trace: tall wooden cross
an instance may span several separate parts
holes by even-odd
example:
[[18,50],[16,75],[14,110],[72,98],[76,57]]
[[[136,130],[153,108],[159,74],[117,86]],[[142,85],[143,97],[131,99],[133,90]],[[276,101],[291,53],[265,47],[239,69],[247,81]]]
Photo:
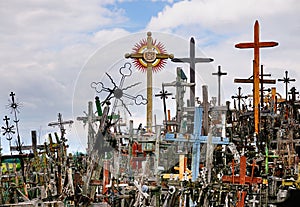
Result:
[[220,104],[221,102],[221,91],[220,93],[221,85],[221,76],[223,75],[227,75],[227,72],[221,72],[221,67],[219,64],[218,68],[218,72],[216,73],[212,73],[212,75],[217,75],[218,77],[218,106],[222,105]]
[[260,42],[259,37],[259,22],[256,20],[254,27],[254,42],[244,43],[240,43],[235,45],[236,48],[244,49],[249,48],[254,48],[254,56],[253,77],[253,91],[254,117],[254,121],[255,133],[258,133],[259,129],[259,74],[260,56],[259,54],[260,48],[267,47],[273,47],[278,45],[278,43],[273,41],[267,42]]
[[147,49],[141,53],[134,53],[128,54],[130,53],[125,54],[125,58],[143,59],[147,64],[147,129],[150,130],[152,126],[152,108],[153,110],[152,103],[153,105],[152,96],[152,75],[153,63],[158,59],[163,59],[174,58],[173,54],[156,53],[155,48],[155,44],[154,46],[151,32],[147,32]]
[[281,81],[286,84],[286,101],[288,101],[288,84],[291,82],[289,81],[293,81],[293,82],[297,80],[294,79],[290,79],[288,76],[288,71],[285,71],[285,77],[282,79],[278,79],[278,81]]
[[[186,58],[173,58],[172,61],[175,62],[189,63],[190,65],[190,83],[195,83],[195,64],[198,63],[211,62],[214,60],[211,58],[196,58],[195,55],[195,41],[193,37],[190,40],[190,57]],[[191,107],[195,106],[195,86],[191,86],[190,89],[190,105]]]

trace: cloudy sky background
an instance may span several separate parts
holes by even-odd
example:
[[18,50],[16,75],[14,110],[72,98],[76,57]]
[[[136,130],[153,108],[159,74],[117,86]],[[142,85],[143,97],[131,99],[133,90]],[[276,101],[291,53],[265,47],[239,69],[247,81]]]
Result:
[[[217,96],[217,77],[213,77],[211,73],[216,71],[219,64],[228,75],[222,77],[222,104],[236,93],[238,87],[242,86],[244,94],[251,94],[251,85],[244,84],[240,85],[233,83],[234,78],[249,78],[252,74],[253,49],[241,50],[234,47],[236,43],[253,41],[253,27],[256,19],[260,24],[260,37],[262,41],[279,41],[279,46],[271,49],[267,48],[261,50],[261,63],[265,68],[265,72],[271,74],[272,79],[283,78],[285,69],[289,71],[289,77],[297,79],[288,86],[298,88],[299,82],[300,43],[299,39],[300,33],[300,2],[296,0],[249,0],[245,1],[231,0],[211,0],[183,1],[161,0],[144,1],[132,0],[91,0],[87,1],[73,0],[58,1],[34,0],[19,1],[15,0],[1,0],[0,5],[0,70],[1,74],[0,89],[0,113],[1,117],[8,115],[13,118],[7,106],[10,100],[9,93],[14,90],[20,109],[19,117],[21,138],[25,145],[31,143],[30,130],[37,130],[40,142],[45,141],[44,135],[57,130],[47,126],[49,122],[57,121],[57,113],[62,113],[65,120],[74,120],[79,116],[84,116],[83,111],[87,111],[87,102],[93,100],[95,95],[90,86],[90,80],[99,81],[105,80],[105,72],[113,73],[118,83],[118,68],[124,64],[124,52],[130,52],[135,43],[146,36],[147,31],[153,31],[153,38],[164,43],[168,52],[180,57],[189,55],[189,39],[194,36],[197,48],[196,56],[214,58],[214,62],[207,65],[197,64],[197,77],[202,80],[198,83],[197,96],[201,96],[201,85],[206,83],[209,87],[210,96]],[[86,139],[83,126],[77,123],[67,130],[71,152],[84,151]],[[168,79],[177,66],[182,66],[188,75],[188,65],[173,64],[168,60],[168,67],[158,76],[154,75],[158,91],[162,80],[173,81]],[[135,75],[127,84],[141,80],[144,76],[133,69]],[[277,91],[284,96],[285,86],[281,83],[276,83]],[[8,152],[8,141],[1,135],[4,152]],[[162,106],[160,101],[154,108],[161,114]],[[146,94],[142,85],[136,93]],[[85,78],[90,73],[89,79]],[[111,51],[107,52],[109,47]]]

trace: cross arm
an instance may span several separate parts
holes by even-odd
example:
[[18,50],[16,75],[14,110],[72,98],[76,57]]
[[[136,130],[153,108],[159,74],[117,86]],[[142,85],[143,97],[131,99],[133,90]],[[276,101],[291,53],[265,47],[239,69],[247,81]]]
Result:
[[125,58],[143,58],[143,54],[141,53],[129,54],[131,53],[126,53],[125,56]]
[[170,58],[170,59],[174,58],[174,55],[172,54],[166,54],[158,53],[157,55],[156,53],[156,58],[159,59],[166,59]]
[[[253,79],[234,79],[234,83],[253,83]],[[276,80],[270,80],[262,79],[264,80],[260,79],[260,83],[262,82],[266,84],[276,84]]]

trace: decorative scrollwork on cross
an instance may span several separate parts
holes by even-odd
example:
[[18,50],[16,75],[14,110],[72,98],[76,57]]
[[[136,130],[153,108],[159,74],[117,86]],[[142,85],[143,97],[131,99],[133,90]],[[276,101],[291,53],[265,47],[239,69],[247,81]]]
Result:
[[138,82],[130,85],[126,87],[123,87],[124,82],[126,78],[131,76],[132,75],[131,64],[127,62],[119,70],[120,75],[121,73],[121,79],[119,85],[116,84],[112,78],[107,72],[106,74],[107,76],[110,80],[113,85],[113,87],[111,88],[105,87],[103,83],[101,82],[93,82],[91,83],[91,87],[98,93],[107,92],[108,94],[102,103],[102,105],[103,105],[108,102],[115,97],[115,101],[112,110],[112,114],[114,113],[116,106],[117,108],[118,101],[120,101],[122,106],[126,109],[130,116],[132,116],[131,112],[129,110],[124,102],[124,98],[128,99],[133,100],[136,105],[146,105],[148,100],[141,95],[138,95],[134,96],[127,93],[126,94],[126,90],[127,90],[141,84],[141,82]]

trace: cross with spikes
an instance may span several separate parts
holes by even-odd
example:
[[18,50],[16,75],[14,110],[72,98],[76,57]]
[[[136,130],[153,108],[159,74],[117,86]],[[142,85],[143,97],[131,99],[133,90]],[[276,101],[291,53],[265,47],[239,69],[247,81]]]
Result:
[[249,97],[247,96],[242,96],[243,94],[241,92],[241,87],[238,87],[238,94],[235,96],[230,97],[233,99],[236,98],[238,99],[238,110],[240,111],[241,110],[240,105],[240,103],[241,99],[245,98],[246,99]]
[[60,129],[61,133],[61,137],[62,141],[66,141],[64,139],[65,132],[66,134],[65,130],[64,125],[69,124],[69,125],[73,124],[73,120],[65,121],[63,121],[62,116],[62,114],[60,113],[58,113],[58,122],[51,122],[47,125],[50,126],[54,126],[52,127],[58,126]]
[[4,130],[3,135],[6,135],[6,139],[10,141],[12,139],[12,135],[10,135],[15,133],[15,131],[13,130],[14,126],[14,125],[9,126],[9,122],[10,118],[6,116],[5,116],[3,120],[4,122],[5,120],[5,126],[6,124],[5,128],[3,125],[2,128]]
[[171,95],[173,94],[171,93],[167,93],[169,92],[164,90],[164,86],[162,84],[162,91],[160,91],[160,94],[155,94],[155,97],[160,97],[163,101],[164,112],[165,118],[165,123],[166,127],[165,130],[167,131],[169,130],[168,127],[167,110],[166,107],[166,100],[170,94]]
[[288,83],[292,82],[290,81],[294,82],[297,80],[293,79],[290,79],[288,76],[288,71],[285,71],[285,77],[282,79],[278,79],[278,81],[280,81],[286,84],[286,101],[288,101]]
[[221,94],[220,90],[221,86],[221,76],[223,75],[227,75],[227,72],[221,72],[221,67],[219,64],[218,68],[218,72],[216,73],[212,73],[212,75],[217,75],[218,77],[218,106],[222,105],[220,104],[221,100]]

